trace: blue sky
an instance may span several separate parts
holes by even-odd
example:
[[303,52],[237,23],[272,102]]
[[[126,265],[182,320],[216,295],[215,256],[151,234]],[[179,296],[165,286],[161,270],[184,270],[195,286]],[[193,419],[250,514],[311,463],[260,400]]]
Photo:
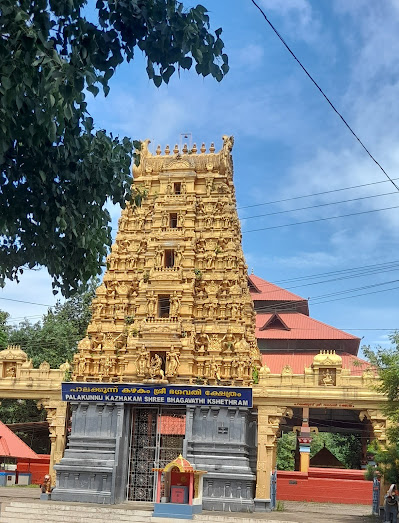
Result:
[[[280,42],[251,2],[239,0],[202,0],[209,10],[213,29],[221,26],[231,69],[220,85],[212,78],[202,79],[191,71],[172,78],[168,86],[156,89],[146,76],[144,59],[138,51],[134,64],[122,66],[112,81],[110,96],[90,98],[89,109],[98,127],[137,139],[151,138],[153,146],[180,143],[180,133],[191,132],[195,143],[214,141],[219,149],[223,133],[235,136],[233,152],[237,198],[243,233],[243,245],[248,265],[257,275],[310,299],[310,310],[313,317],[364,338],[362,343],[387,345],[389,331],[398,327],[399,263],[360,277],[337,271],[398,261],[399,209],[375,211],[382,208],[399,206],[399,194],[365,153]],[[372,2],[365,0],[322,2],[318,0],[258,0],[270,19],[302,62],[392,178],[399,177],[399,95],[399,0]],[[19,285],[7,284],[0,297],[52,304],[51,280],[44,270],[26,272]],[[24,316],[39,316],[45,312],[45,307],[1,300],[0,307],[10,312],[13,322]],[[281,225],[367,211],[356,216],[285,227]],[[304,198],[297,197],[365,184],[371,185]],[[289,200],[280,203],[247,207],[277,200]],[[111,209],[116,227],[119,210]],[[321,273],[329,274],[315,279],[306,278]],[[352,202],[319,206],[345,200]],[[344,294],[325,296],[345,290]]]

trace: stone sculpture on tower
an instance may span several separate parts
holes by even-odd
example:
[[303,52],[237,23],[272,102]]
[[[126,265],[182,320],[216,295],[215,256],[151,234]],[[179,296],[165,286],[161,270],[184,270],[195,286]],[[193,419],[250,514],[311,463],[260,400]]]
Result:
[[251,384],[253,369],[261,363],[254,332],[254,310],[247,283],[247,271],[242,250],[240,224],[237,216],[231,153],[234,137],[224,136],[222,149],[216,153],[213,143],[206,154],[204,143],[198,152],[195,143],[190,151],[185,145],[180,153],[176,145],[172,153],[167,145],[163,155],[159,145],[154,156],[148,150],[149,140],[143,141],[139,166],[133,168],[135,187],[144,187],[146,196],[140,207],[134,208],[128,203],[122,213],[115,242],[107,261],[107,269],[92,306],[93,315],[86,338],[80,342],[74,363],[74,380],[79,381],[104,381],[244,385]]
[[[204,392],[222,396],[210,398],[211,403],[185,405],[183,396],[178,406],[185,424],[182,452],[198,469],[208,471],[204,483],[203,507],[212,510],[253,510],[256,463],[256,418],[251,409],[238,402],[232,407],[224,401],[227,394],[239,394],[237,387],[251,385],[260,365],[260,356],[255,337],[255,313],[249,291],[234,190],[232,157],[233,137],[224,136],[222,149],[217,153],[212,143],[207,153],[204,143],[197,151],[197,146],[161,150],[159,145],[154,156],[148,149],[149,139],[143,142],[140,153],[140,164],[133,168],[133,188],[140,187],[146,194],[141,206],[134,207],[128,203],[122,213],[115,242],[107,261],[107,269],[92,305],[92,320],[74,358],[73,378],[79,390],[85,390],[83,382],[105,383],[98,390],[113,390],[116,383],[137,384],[160,386],[159,390],[164,391],[167,385],[183,384],[197,394],[200,386],[235,386],[235,391],[208,389]],[[148,414],[145,403],[132,408],[113,399],[88,403],[71,400],[72,431],[64,458],[57,466],[57,486],[53,492],[53,499],[113,503],[124,501],[129,477],[135,477],[137,470],[128,469],[129,462],[134,464],[129,443],[133,428],[141,425],[133,420]],[[168,413],[166,404],[161,411],[168,417]]]

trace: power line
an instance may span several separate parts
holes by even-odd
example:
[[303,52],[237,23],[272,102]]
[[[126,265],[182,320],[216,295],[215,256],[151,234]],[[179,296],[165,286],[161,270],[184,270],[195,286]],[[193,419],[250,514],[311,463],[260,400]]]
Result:
[[52,307],[55,305],[51,305],[39,303],[27,301],[15,299],[0,297],[0,300],[3,300],[15,302],[28,304],[42,306],[48,307]]
[[[309,279],[313,279],[317,277],[324,276],[329,276],[335,274],[339,274],[354,271],[359,271],[365,269],[378,268],[382,268],[388,265],[395,265],[399,264],[399,260],[394,260],[387,262],[367,265],[349,268],[336,271],[331,271],[322,273],[318,273],[314,275],[310,275],[293,278],[281,280],[278,280],[274,283],[279,283],[294,282],[300,280]],[[260,286],[265,285],[268,283],[256,285],[258,287],[262,287]]]
[[381,290],[364,293],[352,296],[348,296],[339,298],[331,299],[319,302],[316,302],[315,305],[323,304],[328,302],[337,301],[343,299],[355,298],[367,295],[369,295],[384,292],[386,292],[394,290],[399,289],[399,286],[395,286],[397,287],[392,287],[388,289],[383,289]]
[[299,222],[295,222],[290,224],[285,224],[273,226],[264,227],[262,228],[242,231],[244,235],[244,233],[248,233],[274,229],[306,224],[335,219],[372,213],[388,210],[397,209],[399,206],[388,207],[384,208],[358,212],[335,216],[331,217],[321,218]]
[[274,32],[301,68],[316,87],[325,99],[336,114],[337,114],[344,124],[359,143],[371,159],[380,169],[396,189],[399,192],[399,187],[370,152],[358,136],[350,126],[341,114],[336,108],[318,84],[310,74],[304,66],[296,56],[280,34],[274,26],[267,17],[265,13],[259,5],[254,1],[256,0],[251,0],[252,2],[258,9]]
[[[304,287],[339,281],[346,279],[362,277],[377,273],[380,274],[384,272],[391,272],[399,269],[399,263],[395,262],[390,263],[367,266],[364,267],[370,267],[361,271],[360,268],[353,274],[339,274],[342,273],[349,272],[349,270],[339,271],[328,273],[323,273],[320,275],[310,276],[302,278],[296,278],[286,281],[295,283],[299,281],[313,279],[325,275],[338,275],[338,277],[330,279],[326,279],[319,281],[284,287],[284,290],[293,289],[300,287]],[[256,285],[257,289],[275,284],[266,281],[265,283]],[[271,290],[262,291],[262,294],[272,294],[277,292],[276,288]]]
[[303,207],[286,210],[276,211],[259,215],[247,216],[243,216],[240,220],[246,220],[263,217],[300,211],[318,208],[333,205],[352,202],[362,200],[384,196],[392,195],[394,194],[398,196],[399,192],[396,191],[392,192],[355,198],[333,202],[322,203],[310,206]]
[[[354,189],[380,184],[387,183],[390,181],[386,180],[381,180],[383,181],[372,182],[370,183],[341,188],[304,195],[298,196],[277,200],[255,204],[245,206],[237,207],[237,210],[261,206],[287,202],[289,201],[317,196],[338,192]],[[394,180],[399,180],[399,178],[394,178]]]
[[[367,285],[360,287],[343,290],[335,292],[307,298],[307,301],[311,301],[315,305],[320,303],[324,303],[332,301],[337,301],[334,296],[351,293],[394,283],[399,282],[399,279]],[[279,302],[278,304],[255,308],[256,312],[271,313],[278,311],[284,312],[284,310],[291,311],[295,305],[302,304],[304,300],[290,300],[292,301]],[[360,293],[360,295],[347,296],[337,299],[345,299],[365,295]],[[393,287],[393,288],[376,291],[374,292],[384,292],[387,290],[393,290],[398,287]],[[365,294],[373,294],[373,292]],[[326,301],[325,298],[329,298]],[[321,302],[318,300],[324,300]]]

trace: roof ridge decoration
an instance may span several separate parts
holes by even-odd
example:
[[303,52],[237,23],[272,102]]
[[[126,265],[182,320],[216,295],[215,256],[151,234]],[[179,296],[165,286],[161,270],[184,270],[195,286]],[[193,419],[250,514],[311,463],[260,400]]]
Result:
[[27,354],[21,349],[20,345],[8,345],[6,349],[0,351],[0,360],[12,360],[25,362],[28,358],[27,359]]
[[314,358],[313,362],[313,366],[333,366],[342,367],[342,357],[337,354],[335,350],[321,350]]
[[140,162],[138,166],[133,165],[133,173],[134,177],[146,176],[159,173],[178,170],[200,172],[218,172],[222,175],[226,175],[231,180],[233,176],[233,167],[231,153],[234,143],[234,136],[223,135],[223,145],[221,150],[215,154],[215,145],[212,141],[207,154],[205,143],[202,143],[199,154],[195,142],[190,150],[185,143],[181,151],[176,143],[171,156],[170,146],[166,145],[163,156],[160,144],[157,147],[155,156],[150,152],[148,147],[152,140],[147,139],[142,142],[140,151],[136,151],[140,157]]

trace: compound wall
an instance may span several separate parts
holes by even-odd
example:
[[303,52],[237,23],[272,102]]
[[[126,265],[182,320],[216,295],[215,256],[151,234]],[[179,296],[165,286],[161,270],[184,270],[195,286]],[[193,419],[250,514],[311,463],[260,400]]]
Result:
[[277,480],[277,499],[290,501],[325,502],[347,504],[359,504],[372,505],[372,500],[373,482],[364,480],[364,470],[310,468],[308,473],[289,471],[278,471]]

